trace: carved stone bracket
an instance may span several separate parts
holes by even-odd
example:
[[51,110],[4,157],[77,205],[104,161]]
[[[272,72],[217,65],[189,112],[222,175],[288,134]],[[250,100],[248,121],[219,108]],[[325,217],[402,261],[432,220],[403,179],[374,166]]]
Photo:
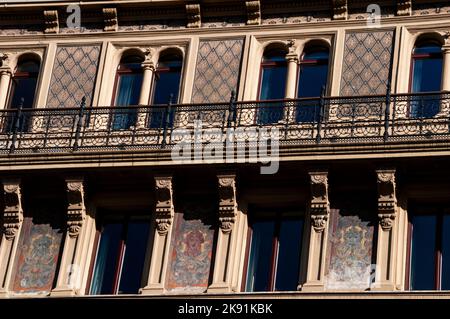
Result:
[[325,228],[327,223],[330,207],[328,196],[328,172],[324,171],[319,172],[310,172],[311,195],[310,212],[311,219],[311,223],[313,227],[316,232],[322,232]]
[[260,2],[261,1],[258,0],[254,1],[246,1],[247,17],[247,25],[260,25],[261,23],[261,9]]
[[299,58],[298,56],[297,49],[296,41],[293,39],[288,41],[287,40],[288,52],[286,55],[286,60],[290,62],[298,62]]
[[348,11],[347,0],[333,0],[333,19],[336,20],[347,20],[348,15]]
[[156,198],[156,207],[155,211],[156,217],[156,227],[159,234],[162,235],[167,234],[173,221],[174,215],[173,195],[172,182],[172,176],[155,176]]
[[117,9],[115,8],[103,8],[104,26],[104,31],[117,31],[118,29],[118,20]]
[[236,174],[225,174],[223,175],[217,175],[218,180],[219,202],[219,217],[220,227],[223,233],[230,233],[232,229],[235,222],[236,216],[237,205],[236,196]]
[[45,10],[44,13],[44,18],[45,28],[44,33],[58,33],[59,31],[59,26],[58,11],[56,10]]
[[22,198],[21,193],[20,184],[20,180],[10,180],[6,181],[3,181],[4,196],[5,208],[4,206],[3,225],[3,230],[5,234],[5,238],[8,240],[12,240],[16,236],[19,229],[23,220]]
[[377,176],[378,198],[378,213],[380,225],[383,230],[388,230],[392,228],[393,222],[395,219],[397,201],[395,191],[396,186],[395,181],[395,170],[376,170]]
[[400,16],[411,16],[412,14],[412,0],[397,0],[397,15]]
[[67,222],[68,232],[70,237],[77,237],[79,234],[86,216],[86,212],[84,198],[84,187],[82,179],[66,179],[67,191],[68,206],[67,211]]
[[187,27],[190,28],[200,28],[201,26],[201,17],[200,4],[186,4],[187,22]]

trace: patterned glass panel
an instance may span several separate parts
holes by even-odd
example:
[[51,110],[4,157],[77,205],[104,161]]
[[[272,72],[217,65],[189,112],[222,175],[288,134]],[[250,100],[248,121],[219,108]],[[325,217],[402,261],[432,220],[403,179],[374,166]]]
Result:
[[192,103],[213,103],[228,102],[233,90],[237,91],[242,55],[244,39],[232,39],[234,40],[216,41],[201,41],[199,47],[195,77],[192,98]]
[[394,31],[380,31],[376,32],[354,32],[346,34],[341,83],[341,95],[345,96],[385,94],[390,75],[394,33]]
[[213,245],[214,247],[214,233],[213,222],[215,205],[206,203],[194,202],[190,203],[186,203],[183,209],[183,213],[179,213],[175,214],[174,229],[172,235],[170,259],[169,263],[167,288],[169,291],[176,292],[184,291],[189,292],[205,292],[209,282]]
[[47,102],[47,107],[53,108],[62,107],[74,108],[79,107],[82,98],[86,95],[86,105],[91,106],[100,55],[100,45],[90,45],[88,46],[64,46],[58,47],[56,54],[49,91]]
[[53,288],[53,284],[57,274],[57,267],[59,259],[63,237],[63,228],[62,214],[49,207],[34,208],[33,217],[25,217],[23,223],[18,246],[18,252],[15,263],[13,278],[13,285],[12,290],[16,293],[48,293]]

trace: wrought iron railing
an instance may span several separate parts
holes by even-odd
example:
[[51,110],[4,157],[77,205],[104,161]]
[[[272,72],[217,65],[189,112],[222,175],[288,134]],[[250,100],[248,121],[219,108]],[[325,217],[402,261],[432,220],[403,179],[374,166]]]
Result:
[[21,107],[0,111],[0,153],[41,153],[70,152],[94,150],[151,149],[169,148],[180,141],[194,135],[194,128],[202,143],[217,141],[217,134],[223,133],[224,140],[229,132],[238,133],[241,138],[251,140],[266,132],[277,132],[280,144],[315,145],[375,142],[382,143],[397,140],[412,140],[435,138],[450,138],[450,93],[442,92],[432,92],[417,94],[402,94],[356,97],[328,97],[249,102],[236,102],[233,97],[229,103],[215,104],[192,104],[116,107],[86,107],[83,99],[79,108],[63,108],[53,109],[45,108],[25,109]]

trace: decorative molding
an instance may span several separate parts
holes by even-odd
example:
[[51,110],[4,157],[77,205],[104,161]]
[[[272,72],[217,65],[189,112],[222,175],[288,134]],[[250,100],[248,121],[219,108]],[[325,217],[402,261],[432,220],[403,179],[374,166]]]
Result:
[[56,10],[45,10],[44,12],[44,16],[45,28],[44,33],[58,33],[59,31],[59,26],[58,11]]
[[187,21],[187,27],[190,28],[200,28],[201,26],[201,17],[200,4],[186,4]]
[[67,193],[68,204],[67,213],[67,222],[68,232],[70,237],[77,237],[80,233],[84,221],[86,216],[86,212],[84,200],[84,190],[83,179],[66,179]]
[[377,176],[378,200],[378,209],[379,223],[383,230],[389,230],[392,228],[395,218],[397,201],[395,191],[396,191],[395,176],[395,170],[392,169],[388,170],[376,170]]
[[311,219],[311,223],[313,227],[316,232],[322,232],[325,228],[327,223],[330,207],[328,196],[328,171],[321,171],[319,172],[309,172],[310,177],[311,193],[310,213]]
[[261,1],[258,0],[254,1],[246,1],[247,17],[247,25],[260,25],[261,23],[261,9],[260,2]]
[[103,8],[104,26],[104,31],[118,31],[118,20],[117,9],[115,8]]
[[298,47],[296,44],[296,40],[292,39],[288,41],[287,42],[288,52],[286,55],[286,60],[290,62],[298,62],[299,60],[298,54],[297,51]]
[[2,72],[3,70],[4,69],[9,68],[8,64],[9,60],[9,55],[6,53],[0,52],[0,67],[2,67]]
[[224,174],[222,175],[217,175],[218,180],[219,202],[219,217],[220,227],[223,233],[230,233],[232,229],[235,222],[236,216],[237,205],[236,196],[236,174]]
[[20,184],[20,180],[7,180],[3,181],[4,195],[4,202],[3,227],[4,234],[6,239],[10,240],[14,239],[17,234],[23,220],[22,198],[21,193]]
[[397,0],[397,15],[400,16],[411,16],[412,14],[412,0]]
[[155,176],[156,198],[156,207],[155,211],[156,221],[156,227],[159,234],[163,235],[167,234],[173,221],[174,215],[173,195],[172,180],[172,176]]
[[347,20],[348,16],[348,11],[347,0],[333,0],[333,19],[336,20]]

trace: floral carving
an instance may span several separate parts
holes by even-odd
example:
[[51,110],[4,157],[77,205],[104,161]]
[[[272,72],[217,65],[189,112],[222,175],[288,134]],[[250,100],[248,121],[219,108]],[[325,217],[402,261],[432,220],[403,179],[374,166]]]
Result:
[[325,229],[328,219],[328,215],[311,215],[311,222],[313,229],[317,232],[321,232]]
[[3,181],[4,195],[4,200],[5,204],[3,218],[3,229],[6,239],[10,240],[14,239],[18,231],[23,220],[23,213],[21,197],[20,182],[19,180],[13,180],[9,181]]
[[117,31],[118,29],[118,24],[117,9],[115,8],[103,8],[104,24],[104,31]]
[[379,223],[382,229],[386,231],[391,229],[393,225],[395,218],[395,214],[380,214],[378,215],[379,219]]

